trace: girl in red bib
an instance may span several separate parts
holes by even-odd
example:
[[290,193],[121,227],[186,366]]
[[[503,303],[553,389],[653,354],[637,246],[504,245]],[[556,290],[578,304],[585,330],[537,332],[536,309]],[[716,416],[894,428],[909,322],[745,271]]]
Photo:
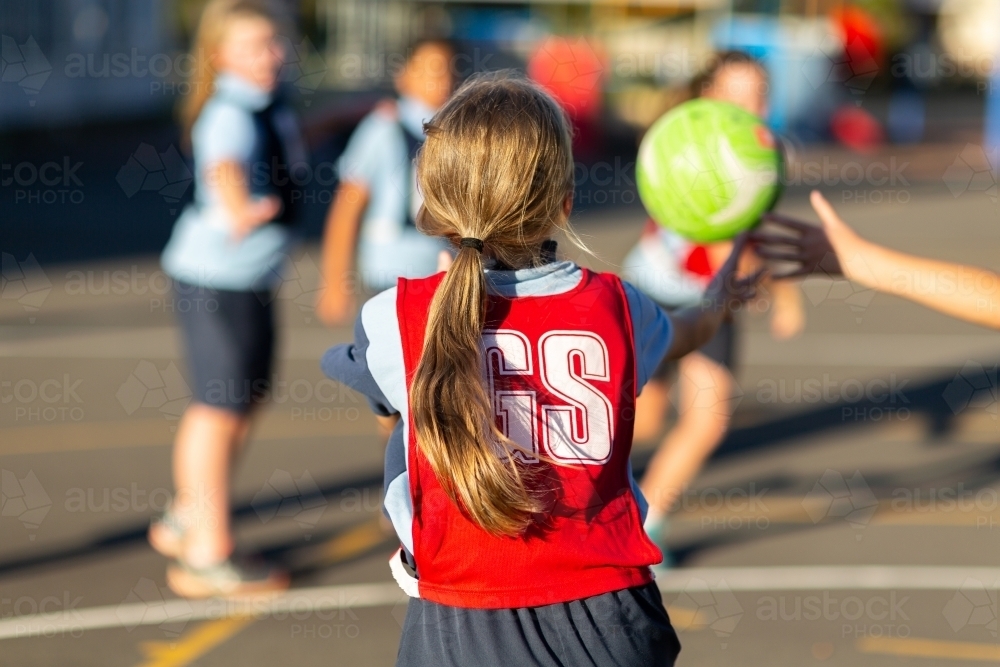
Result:
[[322,359],[325,372],[366,395],[374,411],[394,429],[386,454],[385,511],[400,538],[401,547],[391,564],[396,579],[411,597],[396,665],[443,666],[672,665],[680,648],[649,568],[662,557],[641,528],[646,505],[632,478],[629,460],[636,395],[664,357],[679,357],[710,339],[729,308],[749,296],[757,277],[734,278],[740,242],[699,305],[669,314],[620,278],[556,260],[552,236],[558,231],[578,243],[568,223],[574,181],[569,126],[558,105],[536,86],[518,78],[496,75],[465,84],[426,126],[427,139],[418,157],[417,174],[424,201],[417,222],[423,232],[452,242],[458,253],[449,270],[424,279],[404,280],[366,303],[356,323],[354,344],[334,347]]

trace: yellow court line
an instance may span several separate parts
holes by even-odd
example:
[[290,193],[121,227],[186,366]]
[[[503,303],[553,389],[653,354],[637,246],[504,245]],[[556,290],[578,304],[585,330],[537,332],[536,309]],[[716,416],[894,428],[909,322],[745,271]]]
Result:
[[205,622],[195,627],[176,642],[156,641],[141,642],[140,649],[147,657],[138,667],[183,667],[227,640],[254,621],[253,616],[238,616]]
[[[140,649],[148,658],[137,667],[184,667],[207,652],[226,641],[256,619],[252,616],[237,615],[200,624],[175,642],[157,641],[141,642]],[[323,563],[329,565],[352,558],[385,540],[386,536],[381,530],[379,520],[375,519],[355,526],[327,541],[322,547]]]
[[682,607],[672,606],[668,606],[667,610],[672,626],[679,631],[696,631],[704,629],[708,624],[708,619],[705,613],[699,610]]
[[860,652],[902,656],[959,660],[993,662],[1000,662],[1000,644],[991,644],[927,639],[912,637],[865,637],[858,640],[856,646]]
[[387,535],[383,531],[377,518],[353,527],[327,540],[322,546],[322,562],[327,565],[350,559],[387,540]]

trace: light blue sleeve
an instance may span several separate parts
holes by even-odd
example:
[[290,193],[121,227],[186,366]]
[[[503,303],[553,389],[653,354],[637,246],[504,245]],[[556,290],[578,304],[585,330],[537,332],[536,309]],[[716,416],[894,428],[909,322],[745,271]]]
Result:
[[663,360],[672,343],[673,333],[670,319],[666,311],[630,283],[622,281],[630,311],[635,341],[637,372],[637,381],[636,394],[638,394]]
[[223,161],[247,162],[252,160],[257,137],[257,133],[252,115],[237,106],[217,101],[210,101],[205,107],[192,129],[192,143],[196,151],[199,165],[206,166]]
[[368,340],[367,357],[368,370],[391,407],[401,414],[403,421],[407,420],[408,401],[406,383],[404,358],[400,331],[396,308],[397,288],[393,287],[376,295],[364,304],[359,317]]
[[356,128],[338,162],[338,167],[341,181],[360,183],[368,186],[386,177],[385,170],[393,165],[390,155],[395,149],[394,143],[398,143],[397,128],[395,122],[377,113],[371,113]]

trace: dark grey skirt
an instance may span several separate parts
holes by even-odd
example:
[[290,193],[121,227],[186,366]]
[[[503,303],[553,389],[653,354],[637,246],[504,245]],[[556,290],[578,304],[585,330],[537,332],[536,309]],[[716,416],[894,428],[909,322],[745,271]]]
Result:
[[528,608],[491,610],[450,607],[421,599],[410,599],[396,665],[402,667],[666,667],[673,665],[680,650],[680,644],[663,605],[660,592],[655,583],[564,603]]
[[176,313],[182,329],[194,401],[240,414],[248,413],[256,404],[268,400],[275,344],[273,296],[267,292],[216,290],[179,282],[176,286]]

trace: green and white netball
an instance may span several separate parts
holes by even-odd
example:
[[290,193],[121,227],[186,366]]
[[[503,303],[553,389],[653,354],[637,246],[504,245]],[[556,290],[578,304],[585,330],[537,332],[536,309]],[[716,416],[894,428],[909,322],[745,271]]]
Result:
[[656,121],[646,134],[640,146],[636,170],[636,183],[641,200],[652,218],[659,224],[695,242],[704,243],[729,239],[756,224],[762,214],[772,207],[780,194],[781,155],[770,131],[759,118],[738,106],[724,102],[701,98],[679,105]]

